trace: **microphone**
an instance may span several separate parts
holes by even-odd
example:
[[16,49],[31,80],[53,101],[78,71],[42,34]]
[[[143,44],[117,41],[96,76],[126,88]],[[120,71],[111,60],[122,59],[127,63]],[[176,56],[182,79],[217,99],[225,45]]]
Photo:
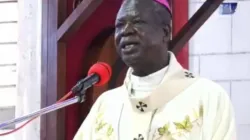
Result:
[[102,62],[98,62],[91,67],[88,72],[88,76],[85,78],[79,81],[71,90],[74,94],[79,95],[83,95],[87,89],[93,86],[93,85],[100,86],[104,85],[105,84],[110,80],[111,76],[112,73],[111,68],[108,64]]
[[[98,62],[91,67],[88,72],[88,76],[85,78],[81,80],[72,88],[70,93],[72,93],[72,91],[75,95],[75,97],[71,98],[61,102],[60,101],[52,105],[41,109],[42,110],[37,111],[25,116],[11,120],[5,122],[0,124],[0,129],[7,127],[7,126],[22,122],[30,118],[36,119],[35,118],[40,116],[51,112],[62,108],[76,103],[80,103],[84,101],[83,98],[86,90],[94,85],[99,86],[106,84],[110,79],[112,74],[111,67],[107,64],[102,62]],[[64,96],[62,99],[64,100]]]

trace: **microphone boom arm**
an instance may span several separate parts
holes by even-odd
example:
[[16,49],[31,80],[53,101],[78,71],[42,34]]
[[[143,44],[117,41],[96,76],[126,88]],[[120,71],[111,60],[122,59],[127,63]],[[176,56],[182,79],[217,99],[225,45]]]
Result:
[[36,111],[30,114],[16,119],[10,120],[0,124],[0,129],[4,128],[10,125],[22,122],[30,118],[40,117],[38,116],[40,116],[54,111],[65,107],[76,103],[82,102],[81,96],[76,96],[74,97],[69,99],[62,102],[56,103],[50,106],[44,108],[38,111]]
[[91,74],[85,78],[81,80],[71,89],[72,93],[76,95],[75,97],[69,99],[62,102],[56,103],[50,106],[43,108],[40,110],[24,116],[19,118],[13,119],[0,124],[0,129],[7,127],[7,126],[22,122],[26,120],[31,118],[35,118],[43,115],[57,110],[76,103],[81,103],[85,101],[85,96],[86,90],[97,83],[100,79],[100,77],[96,74]]
[[[103,63],[99,62],[91,67],[88,73],[88,76],[85,78],[81,80],[73,87],[69,93],[56,103],[47,107],[43,108],[40,110],[24,116],[14,119],[10,120],[0,124],[0,129],[5,128],[10,125],[11,125],[22,122],[28,119],[32,118],[30,121],[38,117],[51,112],[65,107],[76,103],[81,103],[85,101],[85,94],[87,89],[95,85],[102,85],[110,80],[111,70],[110,66],[105,63]],[[66,98],[72,94],[72,93],[76,96],[66,100],[63,98]]]

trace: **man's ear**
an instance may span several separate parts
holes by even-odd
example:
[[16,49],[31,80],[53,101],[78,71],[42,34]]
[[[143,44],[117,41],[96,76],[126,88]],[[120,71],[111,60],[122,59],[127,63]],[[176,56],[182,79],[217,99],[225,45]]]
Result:
[[163,41],[168,44],[172,38],[172,34],[171,29],[169,25],[168,25],[164,27],[163,30],[164,34]]
[[171,26],[169,24],[167,25],[163,28],[165,36],[165,38],[169,41],[172,37]]

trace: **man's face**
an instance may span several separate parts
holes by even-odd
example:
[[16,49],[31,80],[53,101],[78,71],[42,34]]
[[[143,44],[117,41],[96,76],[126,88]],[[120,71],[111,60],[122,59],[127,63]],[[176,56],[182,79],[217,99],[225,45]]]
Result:
[[166,53],[167,42],[163,40],[166,38],[166,33],[163,28],[156,19],[153,7],[149,1],[142,0],[144,2],[138,2],[141,0],[131,0],[124,3],[121,7],[117,15],[115,27],[115,40],[117,51],[120,56],[125,63],[129,66],[133,68],[138,67],[147,67],[153,63],[157,63],[157,59],[161,59],[162,51]]

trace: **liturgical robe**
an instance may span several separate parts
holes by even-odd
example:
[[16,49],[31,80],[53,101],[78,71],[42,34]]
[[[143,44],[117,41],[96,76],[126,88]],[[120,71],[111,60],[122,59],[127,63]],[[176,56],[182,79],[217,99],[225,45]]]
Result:
[[233,109],[228,95],[223,88],[211,81],[194,75],[190,72],[182,67],[177,61],[173,53],[170,52],[170,62],[168,66],[148,76],[142,77],[137,77],[132,74],[132,69],[130,68],[127,73],[126,77],[122,86],[106,92],[101,95],[96,101],[87,117],[79,129],[73,140],[236,140],[235,123],[235,119]]

